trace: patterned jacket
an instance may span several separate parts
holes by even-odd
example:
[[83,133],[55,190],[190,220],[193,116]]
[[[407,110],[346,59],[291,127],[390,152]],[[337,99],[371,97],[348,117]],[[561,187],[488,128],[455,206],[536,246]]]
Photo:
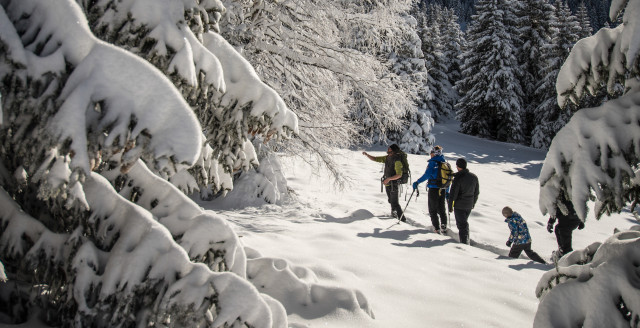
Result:
[[531,237],[525,220],[518,213],[514,212],[510,217],[506,218],[505,222],[507,223],[511,232],[509,239],[509,242],[515,244],[513,245],[531,243]]

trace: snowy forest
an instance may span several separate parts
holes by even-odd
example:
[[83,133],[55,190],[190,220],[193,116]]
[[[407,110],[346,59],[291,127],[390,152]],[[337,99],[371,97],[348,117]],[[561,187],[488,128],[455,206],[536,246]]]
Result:
[[[427,154],[437,142],[432,126],[447,119],[459,119],[461,133],[550,151],[540,174],[540,211],[554,215],[559,194],[569,195],[583,221],[592,200],[597,214],[617,212],[640,199],[637,171],[640,160],[640,0],[615,0],[608,9],[600,1],[564,2],[541,0],[478,0],[474,3],[445,3],[411,0],[259,0],[245,1],[223,0],[0,0],[0,263],[0,322],[19,325],[35,319],[50,327],[287,327],[287,308],[274,296],[258,290],[255,283],[274,273],[249,251],[222,215],[200,208],[194,201],[224,198],[232,190],[272,204],[280,204],[289,194],[275,153],[315,157],[339,185],[346,179],[332,157],[335,150],[362,144],[397,144],[410,154]],[[538,293],[546,299],[563,298],[552,287],[589,270],[572,267],[545,275],[549,284]],[[536,324],[547,327],[557,316],[551,301],[540,307]],[[360,294],[345,292],[346,297],[361,301]],[[593,259],[576,258],[574,263],[584,265]]]

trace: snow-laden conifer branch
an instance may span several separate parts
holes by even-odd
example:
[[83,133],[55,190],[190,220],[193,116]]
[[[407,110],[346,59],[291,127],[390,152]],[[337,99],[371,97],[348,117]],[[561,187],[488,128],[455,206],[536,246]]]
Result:
[[[69,141],[68,149],[72,154],[71,168],[80,168],[87,172],[92,168],[90,162],[102,157],[106,160],[113,149],[127,149],[127,156],[122,157],[131,163],[143,156],[152,161],[157,161],[159,171],[175,169],[170,166],[180,163],[193,164],[199,155],[201,139],[198,122],[188,106],[165,77],[157,72],[152,66],[120,49],[101,42],[92,35],[80,10],[73,1],[42,1],[11,1],[6,7],[8,24],[15,24],[18,28],[3,29],[1,39],[13,48],[9,48],[10,60],[25,64],[26,70],[13,73],[18,85],[26,85],[25,78],[44,81],[49,87],[45,92],[55,92],[53,88],[61,86],[57,99],[50,99],[55,105],[44,106],[51,109],[38,115],[51,115],[50,120],[37,120],[47,123],[40,132],[54,137],[53,143]],[[19,114],[22,106],[16,98],[8,98],[5,110]],[[138,90],[135,96],[122,90]],[[39,87],[37,83],[32,83],[31,88]],[[71,69],[67,71],[67,62]],[[57,80],[50,78],[57,75]],[[60,21],[51,22],[54,18]]]
[[640,1],[635,0],[619,1],[613,1],[610,10],[610,21],[615,21],[619,14],[623,14],[622,23],[614,29],[604,28],[593,36],[578,41],[562,68],[558,77],[556,86],[558,94],[558,102],[562,107],[569,99],[575,103],[585,95],[585,91],[594,94],[604,84],[609,93],[615,93],[615,83],[622,81],[626,88],[625,92],[639,84],[638,79],[640,75],[640,20],[638,16],[640,12]]
[[185,250],[174,242],[169,231],[155,220],[152,214],[118,195],[106,179],[94,173],[84,183],[88,201],[93,211],[87,222],[91,229],[85,233],[95,242],[84,243],[73,260],[73,266],[78,273],[74,286],[74,296],[78,302],[78,315],[88,323],[122,324],[119,320],[143,320],[169,326],[195,326],[200,325],[214,327],[237,324],[242,326],[259,327],[282,326],[284,322],[272,322],[271,308],[262,298],[254,287],[237,275],[230,273],[214,273],[204,265],[191,262]]
[[[17,265],[19,261],[25,260],[28,263],[28,253],[37,253],[32,249],[47,252],[46,260],[54,263],[58,263],[64,260],[61,255],[61,250],[63,242],[53,243],[53,241],[61,238],[49,238],[47,243],[42,241],[45,235],[51,237],[55,235],[41,223],[23,211],[19,206],[4,189],[0,188],[0,205],[3,209],[0,215],[2,234],[0,238],[0,250],[5,260],[14,261],[13,265]],[[45,249],[33,246],[39,244],[48,244]]]
[[167,181],[153,174],[142,161],[138,161],[125,176],[115,170],[102,173],[115,183],[120,195],[142,207],[153,214],[154,218],[168,229],[175,240],[188,254],[191,260],[207,264],[211,270],[220,272],[225,271],[231,271],[242,277],[246,276],[246,258],[240,241],[227,222],[212,212],[203,210],[183,193]]
[[[217,192],[216,187],[231,179],[232,172],[259,164],[251,159],[252,149],[247,149],[247,136],[259,134],[271,138],[287,138],[293,133],[297,133],[297,118],[272,89],[260,81],[250,65],[216,33],[220,16],[224,9],[220,1],[151,2],[142,0],[127,0],[118,2],[104,1],[84,3],[93,32],[99,37],[122,47],[146,59],[168,75],[194,111],[204,129],[205,138],[212,150],[208,159],[200,162],[204,165],[222,164],[224,170],[207,177],[213,180],[201,180],[204,176],[198,173],[194,177],[200,189],[207,189],[213,186],[212,192]],[[211,171],[211,167],[205,167],[204,171]],[[246,149],[249,154],[241,154]],[[162,175],[167,178],[173,174]]]
[[640,181],[637,176],[637,165],[640,161],[640,89],[634,89],[622,97],[608,102],[600,107],[579,110],[564,128],[559,131],[551,145],[540,174],[540,207],[543,213],[548,213],[553,216],[556,212],[556,201],[563,189],[571,198],[578,214],[584,220],[587,213],[586,203],[590,200],[590,190],[593,190],[599,203],[596,209],[598,217],[604,213],[618,212],[627,204],[640,198]]

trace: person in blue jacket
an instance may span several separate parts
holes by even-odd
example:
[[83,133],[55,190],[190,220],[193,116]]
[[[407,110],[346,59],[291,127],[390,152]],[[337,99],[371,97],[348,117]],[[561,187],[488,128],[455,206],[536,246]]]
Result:
[[447,217],[445,205],[445,199],[447,190],[439,188],[435,181],[438,175],[438,171],[439,163],[446,162],[442,152],[443,150],[441,146],[435,146],[430,153],[431,158],[430,158],[425,172],[418,180],[413,183],[413,190],[417,189],[419,184],[428,179],[428,208],[431,221],[435,232],[446,234],[447,230]]
[[505,221],[508,225],[511,232],[506,245],[511,248],[508,256],[512,258],[518,258],[523,250],[531,260],[544,264],[547,264],[545,260],[537,253],[531,249],[532,240],[525,220],[518,213],[513,211],[509,206],[503,208],[502,213],[505,218]]

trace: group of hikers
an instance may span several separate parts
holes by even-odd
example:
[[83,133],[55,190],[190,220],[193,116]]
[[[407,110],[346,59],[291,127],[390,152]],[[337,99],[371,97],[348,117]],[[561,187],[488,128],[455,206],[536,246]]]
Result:
[[[430,152],[430,157],[424,174],[412,184],[413,192],[417,192],[419,184],[427,180],[428,198],[428,210],[434,232],[440,234],[446,234],[448,230],[447,210],[454,213],[460,242],[466,244],[470,244],[468,219],[478,199],[479,193],[479,181],[477,176],[468,170],[466,158],[457,158],[456,163],[457,172],[453,172],[443,154],[443,148],[435,145]],[[391,144],[387,150],[387,155],[379,156],[372,156],[366,152],[362,153],[371,160],[385,164],[381,182],[384,186],[393,216],[402,222],[406,222],[407,218],[399,202],[400,189],[402,184],[407,183],[409,170],[406,153],[402,152],[397,144]],[[584,229],[584,224],[578,217],[572,204],[565,195],[561,193],[555,217],[550,217],[547,226],[548,233],[553,233],[555,222],[555,233],[558,245],[558,250],[553,252],[552,257],[554,261],[572,251],[572,232],[576,229]],[[507,206],[502,209],[502,213],[510,230],[510,234],[505,246],[510,247],[508,256],[512,258],[518,258],[524,251],[531,260],[541,263],[548,264],[545,260],[531,248],[532,241],[527,224],[521,215]]]

